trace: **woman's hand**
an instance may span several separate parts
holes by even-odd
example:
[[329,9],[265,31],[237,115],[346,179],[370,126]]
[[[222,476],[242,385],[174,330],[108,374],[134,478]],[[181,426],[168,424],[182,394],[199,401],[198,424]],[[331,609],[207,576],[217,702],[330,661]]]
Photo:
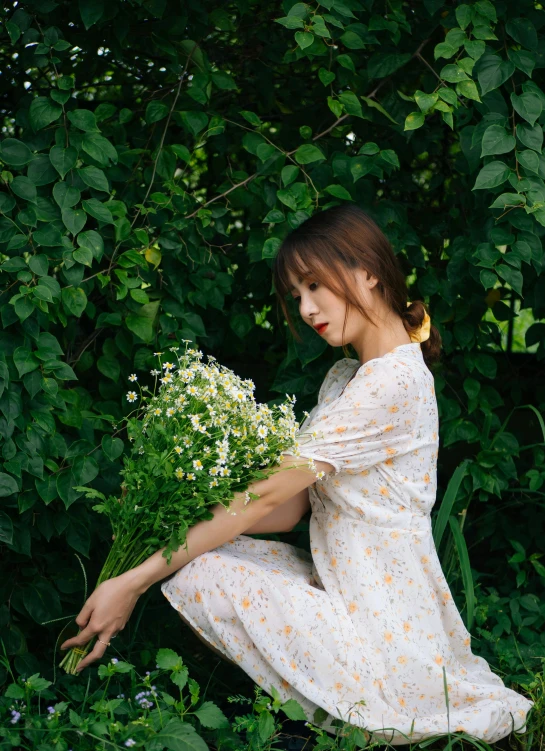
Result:
[[102,582],[86,601],[76,620],[77,625],[82,629],[78,635],[64,642],[61,646],[62,650],[77,647],[84,647],[95,635],[97,639],[93,649],[79,664],[77,670],[79,672],[96,660],[103,656],[107,648],[107,643],[124,628],[130,616],[141,593],[134,586],[130,571],[128,576],[124,574]]

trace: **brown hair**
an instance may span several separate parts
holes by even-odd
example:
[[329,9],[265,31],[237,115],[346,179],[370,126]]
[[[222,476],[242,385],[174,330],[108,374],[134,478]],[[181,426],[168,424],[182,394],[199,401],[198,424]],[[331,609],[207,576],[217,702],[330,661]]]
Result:
[[[328,208],[315,214],[294,230],[284,240],[273,263],[273,283],[284,315],[292,333],[298,341],[302,340],[293,325],[285,299],[290,290],[291,284],[288,275],[290,271],[296,276],[313,279],[330,289],[347,303],[343,328],[343,340],[350,305],[355,308],[368,320],[373,322],[358,298],[349,271],[356,268],[365,269],[378,279],[377,287],[385,302],[401,318],[408,333],[416,331],[423,322],[427,307],[423,301],[417,300],[407,307],[408,293],[404,273],[388,239],[373,220],[358,206],[348,203]],[[431,325],[429,340],[420,343],[425,362],[428,367],[440,358],[441,346],[441,337],[436,327]],[[301,261],[311,273],[304,275]],[[343,344],[345,356],[349,355],[347,345]]]

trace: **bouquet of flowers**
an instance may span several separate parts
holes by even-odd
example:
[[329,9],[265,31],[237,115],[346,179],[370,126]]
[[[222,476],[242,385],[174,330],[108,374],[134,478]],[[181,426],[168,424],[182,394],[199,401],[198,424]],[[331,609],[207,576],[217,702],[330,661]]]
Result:
[[[108,497],[93,488],[79,487],[88,497],[100,500],[93,509],[108,516],[112,526],[113,543],[96,585],[137,566],[161,547],[169,564],[173,552],[186,543],[187,529],[200,521],[214,518],[209,508],[221,502],[227,509],[236,492],[246,492],[246,504],[260,497],[248,491],[248,486],[256,480],[265,479],[279,470],[273,467],[282,461],[284,451],[297,455],[299,443],[296,439],[298,426],[293,411],[296,398],[287,396],[288,402],[272,407],[256,403],[252,392],[255,387],[251,380],[242,380],[229,369],[215,364],[215,358],[208,354],[209,364],[200,363],[202,352],[187,348],[186,352],[181,357],[177,353],[180,347],[169,348],[176,363],[159,359],[160,368],[150,371],[155,377],[154,392],[146,386],[127,392],[128,402],[139,402],[136,416],[128,415],[125,419],[131,450],[123,459],[121,497]],[[84,649],[71,649],[60,664],[69,673],[76,674],[76,667],[91,647],[90,641]],[[137,385],[137,375],[131,375],[129,380]],[[314,461],[309,460],[309,468],[315,471]]]

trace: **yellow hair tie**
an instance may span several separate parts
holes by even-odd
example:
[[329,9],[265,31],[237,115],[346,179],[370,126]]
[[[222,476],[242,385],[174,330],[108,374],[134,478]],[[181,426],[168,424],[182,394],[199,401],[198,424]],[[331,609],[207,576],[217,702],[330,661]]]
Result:
[[[409,334],[410,336],[411,342],[424,342],[430,337],[431,320],[429,315],[426,312],[423,321],[420,327],[415,331]],[[407,304],[407,308],[413,303],[409,301]]]

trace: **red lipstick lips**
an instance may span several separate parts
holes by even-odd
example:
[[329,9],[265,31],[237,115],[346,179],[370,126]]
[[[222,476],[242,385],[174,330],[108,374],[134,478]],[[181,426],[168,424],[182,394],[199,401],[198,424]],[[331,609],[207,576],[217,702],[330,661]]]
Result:
[[328,324],[326,323],[322,323],[324,324],[319,324],[314,326],[315,330],[320,334],[322,334],[325,330]]

